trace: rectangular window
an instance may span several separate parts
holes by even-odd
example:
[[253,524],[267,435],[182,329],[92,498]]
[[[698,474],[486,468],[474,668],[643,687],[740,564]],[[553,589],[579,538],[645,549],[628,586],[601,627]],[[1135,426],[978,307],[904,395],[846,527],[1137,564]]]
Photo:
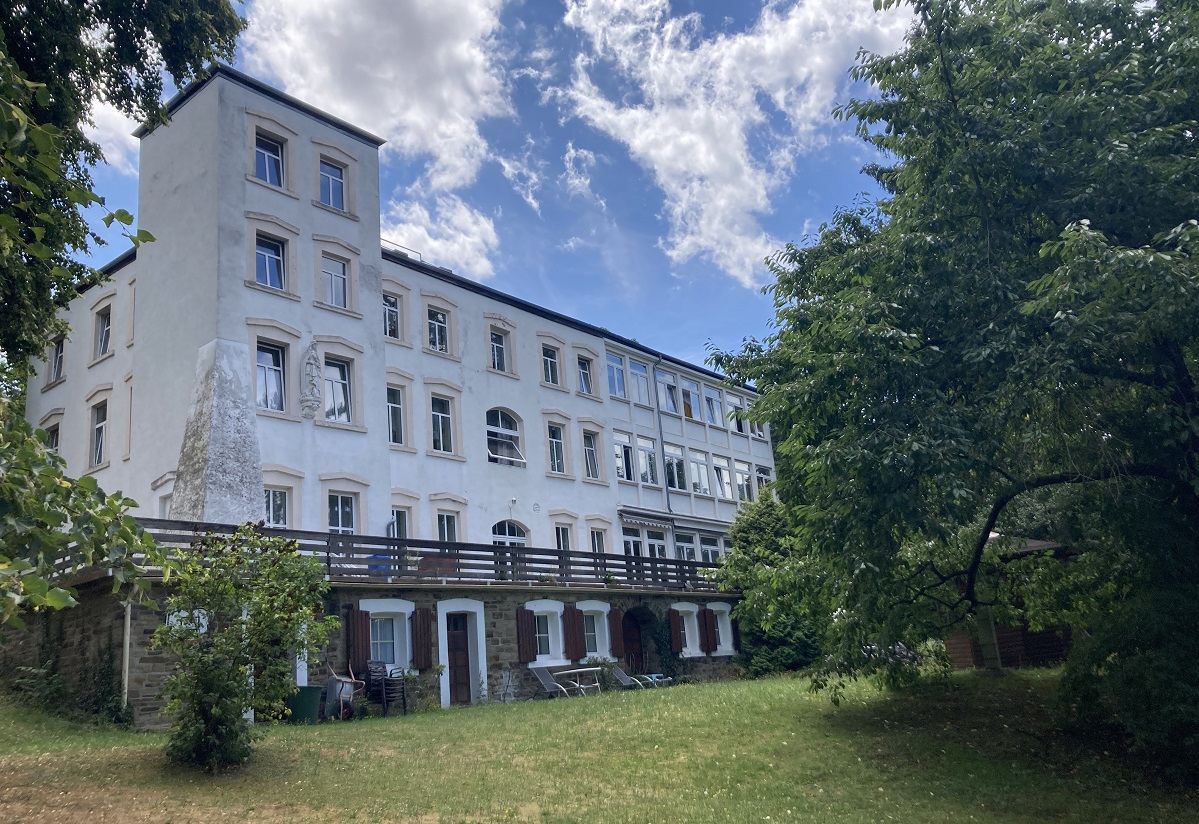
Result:
[[445,353],[449,353],[449,341],[448,312],[439,309],[428,308],[428,345],[431,350]]
[[491,365],[493,369],[499,372],[508,372],[508,337],[506,333],[493,328],[490,333],[491,347]]
[[275,289],[283,290],[285,286],[284,243],[278,240],[258,235],[256,241],[256,282],[260,285]]
[[646,530],[646,544],[648,557],[655,558],[666,558],[667,554],[667,550],[665,536],[665,532],[654,530]]
[[630,360],[629,365],[629,380],[631,384],[630,390],[633,396],[633,402],[646,406],[650,406],[649,387],[649,368],[643,363]]
[[725,425],[724,421],[723,408],[720,390],[712,387],[704,387],[704,395],[706,418],[708,424],[722,427]]
[[95,467],[103,464],[106,460],[106,436],[107,414],[107,401],[96,404],[92,409],[92,422],[91,459],[90,466]]
[[704,495],[711,495],[710,489],[706,453],[691,451],[690,456],[690,475],[692,492]]
[[688,491],[686,479],[684,457],[682,448],[671,444],[664,444],[664,471],[667,487],[673,489],[684,491]]
[[616,475],[619,480],[634,481],[635,464],[634,463],[631,436],[621,432],[614,432],[614,461],[616,469]]
[[322,278],[325,301],[331,305],[341,308],[348,308],[348,288],[347,265],[344,261],[322,255]]
[[712,461],[712,468],[716,490],[718,495],[722,498],[727,499],[733,499],[733,495],[732,482],[729,459],[721,456],[713,456]]
[[401,388],[390,386],[386,389],[387,397],[387,406],[389,429],[389,443],[401,446],[404,442],[403,401],[403,392]]
[[257,407],[281,412],[285,410],[285,357],[283,347],[259,342],[257,346],[257,363],[256,367],[257,387]]
[[641,483],[655,485],[659,484],[657,466],[655,442],[651,439],[638,436],[637,440],[638,466]]
[[60,426],[56,424],[47,427],[45,431],[46,435],[45,440],[45,444],[48,450],[57,454],[60,442]]
[[432,446],[433,451],[450,454],[454,453],[452,430],[452,407],[449,399],[434,396],[431,400]]
[[765,427],[763,423],[752,419],[749,423],[750,432],[751,436],[760,439],[765,439],[766,437]]
[[387,528],[387,533],[388,537],[401,538],[405,538],[409,537],[409,511],[405,508],[393,508],[391,512],[392,516]]
[[337,493],[330,493],[328,497],[329,513],[329,532],[336,534],[355,534],[355,515],[356,501],[354,495]]
[[584,431],[582,438],[584,461],[585,477],[597,481],[600,477],[597,437],[596,433]]
[[335,209],[344,210],[345,206],[344,191],[344,178],[345,170],[339,166],[322,159],[319,164],[320,182],[320,202]]
[[284,528],[288,527],[288,496],[286,490],[278,489],[264,488],[264,522],[267,527]]
[[701,536],[701,561],[705,563],[717,563],[720,558],[720,549],[719,540],[715,537],[705,536]]
[[589,657],[594,656],[599,654],[597,629],[597,616],[593,613],[584,613],[583,618],[585,646],[585,651]]
[[696,561],[695,538],[693,534],[675,534],[676,554],[677,560],[688,561]]
[[591,548],[594,553],[601,554],[606,553],[606,545],[605,534],[603,530],[593,529],[590,532],[590,538]]
[[567,525],[557,525],[555,528],[555,538],[557,550],[564,551],[571,551],[571,527]]
[[109,353],[111,345],[111,308],[106,307],[95,314],[94,358],[98,358]]
[[325,420],[346,423],[351,423],[352,412],[350,378],[350,363],[332,359],[326,359],[324,364],[325,380]]
[[549,615],[542,613],[534,614],[536,647],[538,656],[548,656],[550,652],[550,644]]
[[378,618],[372,617],[370,621],[371,653],[371,660],[377,661],[387,664],[395,664],[395,630],[396,620],[391,617],[382,617]]
[[402,339],[402,332],[400,306],[400,299],[396,296],[383,294],[384,316],[384,336],[392,339]]
[[588,357],[578,356],[579,393],[587,395],[593,395],[592,366],[592,360]]
[[738,501],[753,501],[753,487],[751,477],[751,468],[749,463],[740,461],[735,461],[735,479]]
[[632,527],[624,527],[622,531],[623,537],[624,552],[626,556],[639,557],[643,556],[643,547],[641,539],[641,533],[639,529]]
[[437,513],[438,529],[438,540],[445,542],[457,542],[457,517],[456,513],[442,512]]
[[681,647],[685,651],[689,649],[687,635],[688,613],[680,613],[680,620],[678,621]]
[[607,353],[607,372],[609,387],[609,393],[610,397],[625,399],[626,395],[624,360],[621,356]]
[[256,138],[255,149],[255,175],[258,179],[275,186],[283,187],[283,144],[259,133]]
[[52,349],[50,357],[49,382],[54,382],[63,378],[64,370],[65,348],[65,338],[59,337],[52,342]]
[[743,400],[733,395],[728,395],[728,416],[733,428],[737,433],[746,434],[746,423],[743,414]]
[[770,469],[759,465],[756,470],[757,484],[758,493],[761,494],[767,485],[771,482],[772,478]]
[[674,375],[659,370],[655,370],[659,410],[677,415],[679,410],[676,380]]
[[549,346],[542,346],[543,375],[543,381],[548,384],[556,386],[560,384],[559,367],[559,354],[557,350]]
[[547,427],[547,433],[549,452],[549,471],[553,473],[565,474],[565,445],[563,427],[550,423]]
[[694,420],[701,420],[701,403],[700,388],[698,383],[687,379],[681,379],[681,397],[683,410],[683,414],[688,418]]

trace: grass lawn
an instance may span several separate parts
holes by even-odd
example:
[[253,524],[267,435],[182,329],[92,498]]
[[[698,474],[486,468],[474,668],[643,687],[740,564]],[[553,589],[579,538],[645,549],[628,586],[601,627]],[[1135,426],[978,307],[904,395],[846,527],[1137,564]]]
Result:
[[1054,673],[1027,672],[996,679],[971,674],[955,676],[953,689],[894,695],[856,686],[837,709],[807,691],[807,681],[790,679],[687,685],[661,690],[520,703],[317,726],[272,728],[247,767],[215,778],[167,766],[158,735],[97,731],[0,704],[0,822],[418,821],[653,822],[1199,822],[1199,794],[1163,789],[1049,730],[1045,701],[1053,686]]

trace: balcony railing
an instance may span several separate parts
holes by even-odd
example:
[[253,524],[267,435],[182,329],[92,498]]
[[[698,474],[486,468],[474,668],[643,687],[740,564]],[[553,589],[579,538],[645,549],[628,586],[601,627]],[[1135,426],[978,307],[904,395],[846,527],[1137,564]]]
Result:
[[[716,568],[716,564],[661,558],[569,551],[544,548],[503,546],[362,535],[350,535],[268,528],[267,533],[297,541],[301,552],[320,559],[330,580],[339,583],[453,583],[490,585],[495,583],[548,584],[563,586],[622,586],[674,590],[715,590],[715,586],[700,571]],[[164,547],[187,547],[206,534],[231,534],[237,526],[185,521],[138,518],[138,522]]]

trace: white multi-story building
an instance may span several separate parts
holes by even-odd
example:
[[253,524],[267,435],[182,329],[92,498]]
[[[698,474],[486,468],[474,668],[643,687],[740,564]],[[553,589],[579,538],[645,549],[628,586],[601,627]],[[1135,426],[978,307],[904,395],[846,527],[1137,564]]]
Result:
[[138,501],[143,516],[223,523],[256,520],[300,530],[551,548],[687,560],[714,560],[725,551],[727,530],[739,501],[752,498],[773,473],[769,433],[737,415],[752,396],[726,387],[717,374],[576,319],[470,281],[380,240],[378,138],[223,66],[173,99],[169,126],[140,131],[139,223],[158,239],[111,262],[108,282],[84,292],[66,312],[71,338],[52,342],[29,387],[27,417],[46,431],[74,475],[92,475],[109,491],[121,490]]

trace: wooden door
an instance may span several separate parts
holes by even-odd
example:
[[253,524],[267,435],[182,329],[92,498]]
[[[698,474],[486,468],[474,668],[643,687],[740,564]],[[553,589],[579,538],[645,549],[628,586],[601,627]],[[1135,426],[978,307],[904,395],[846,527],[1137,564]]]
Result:
[[625,652],[624,661],[630,672],[637,674],[644,673],[646,669],[646,663],[643,646],[641,628],[640,624],[632,614],[625,614],[622,623],[622,634],[624,642]]
[[447,615],[447,641],[450,703],[457,705],[469,705],[471,701],[470,653],[467,626],[468,617],[466,613],[452,613]]

